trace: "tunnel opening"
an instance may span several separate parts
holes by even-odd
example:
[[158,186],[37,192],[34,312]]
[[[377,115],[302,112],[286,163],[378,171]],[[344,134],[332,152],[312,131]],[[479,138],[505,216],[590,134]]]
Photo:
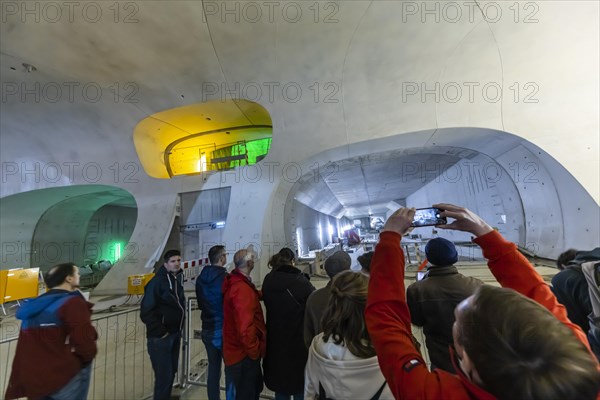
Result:
[[[592,248],[598,245],[599,229],[596,223],[600,217],[598,205],[572,175],[545,151],[518,136],[502,131],[466,127],[433,130],[410,133],[343,146],[324,152],[310,160],[310,164],[320,163],[319,173],[307,173],[290,187],[285,207],[285,233],[287,242],[295,242],[300,253],[306,253],[309,247],[334,244],[337,238],[322,234],[318,227],[335,226],[337,237],[343,229],[362,227],[366,231],[377,231],[370,221],[384,220],[399,206],[422,208],[437,203],[452,203],[467,207],[483,217],[506,238],[534,255],[555,259],[565,248]],[[414,233],[423,238],[442,237],[458,242],[467,242],[471,240],[468,234],[429,227],[415,229]]]
[[136,253],[138,245],[129,241],[137,222],[137,205],[133,196],[123,189],[101,185],[74,185],[65,187],[42,189],[17,194],[1,199],[3,253],[2,258],[2,269],[17,268],[39,268],[42,274],[56,264],[71,262],[80,267],[81,287],[94,288],[117,264],[131,262]]

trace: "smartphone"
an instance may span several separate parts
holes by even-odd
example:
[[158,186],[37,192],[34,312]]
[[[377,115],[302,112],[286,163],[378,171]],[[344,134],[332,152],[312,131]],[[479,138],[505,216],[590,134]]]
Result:
[[445,217],[441,217],[440,213],[444,211],[437,208],[425,208],[417,209],[411,226],[416,227],[442,225],[447,223],[447,219]]

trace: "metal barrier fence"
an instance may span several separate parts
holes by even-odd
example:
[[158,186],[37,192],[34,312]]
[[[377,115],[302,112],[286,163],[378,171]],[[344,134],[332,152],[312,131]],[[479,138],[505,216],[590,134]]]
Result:
[[[187,297],[186,322],[182,338],[181,371],[180,379],[179,383],[181,387],[186,388],[190,386],[195,386],[206,387],[207,359],[205,348],[201,338],[201,325],[200,312],[198,309],[196,297]],[[260,397],[266,399],[274,399],[274,394],[265,387]],[[225,392],[224,375],[222,371],[221,378],[221,390]],[[190,396],[190,398],[198,398],[198,396]]]
[[[94,315],[91,320],[98,333],[98,352],[94,362],[88,400],[103,400],[108,399],[121,400],[146,399],[152,396],[154,379],[153,372],[146,345],[146,329],[139,317],[139,306],[127,310],[114,312],[109,315]],[[183,333],[180,360],[180,371],[176,381],[182,389],[194,390],[191,386],[206,386],[206,375],[207,359],[205,349],[199,335],[201,326],[200,315],[195,297],[188,297],[187,302],[186,325]],[[4,321],[0,326],[0,398],[3,398],[11,371],[14,354],[16,347],[20,323],[15,321]],[[266,387],[260,397],[266,399],[274,399],[273,394]],[[424,344],[424,338],[421,329],[412,329],[420,342]],[[428,362],[426,349],[423,345],[421,349]],[[222,374],[221,387],[224,391],[224,374]],[[200,396],[191,395],[190,398],[197,398]]]
[[[107,315],[92,315],[92,322],[98,333],[98,352],[93,364],[91,383],[88,396],[89,400],[101,400],[108,399],[123,400],[140,399],[152,396],[154,378],[152,368],[146,348],[146,329],[139,317],[139,307],[116,312]],[[16,321],[3,321],[1,329],[0,352],[0,398],[3,398],[11,371],[13,359],[16,347],[20,323]],[[43,362],[43,360],[36,360],[33,362]]]
[[[126,310],[113,312],[107,315],[97,314],[92,316],[92,322],[98,333],[98,352],[94,361],[88,400],[127,400],[152,398],[154,378],[152,367],[147,351],[146,336],[146,328],[139,318],[139,307],[133,307]],[[191,386],[206,386],[206,375],[207,359],[205,349],[199,335],[201,324],[200,315],[195,297],[189,296],[187,302],[186,325],[183,333],[179,372],[176,381],[182,389],[194,390]],[[0,324],[0,398],[3,398],[10,375],[20,326],[20,322],[16,320],[5,321]],[[271,393],[265,388],[261,398],[273,399]],[[222,374],[222,388],[224,391],[224,374]],[[35,360],[36,363],[44,360]]]

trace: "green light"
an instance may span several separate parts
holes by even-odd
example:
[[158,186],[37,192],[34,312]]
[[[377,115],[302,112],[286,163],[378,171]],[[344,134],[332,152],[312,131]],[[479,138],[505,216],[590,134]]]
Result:
[[121,243],[117,242],[115,242],[114,245],[114,259],[112,260],[113,264],[121,258]]

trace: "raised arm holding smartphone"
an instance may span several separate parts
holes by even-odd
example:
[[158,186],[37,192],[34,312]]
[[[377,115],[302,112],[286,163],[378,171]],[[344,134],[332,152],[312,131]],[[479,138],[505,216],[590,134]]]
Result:
[[507,241],[479,216],[467,209],[450,204],[435,204],[434,207],[442,209],[441,216],[453,220],[437,227],[468,232],[475,236],[474,242],[481,246],[491,271],[503,288],[484,285],[455,309],[456,321],[453,328],[456,375],[440,370],[428,371],[424,361],[412,343],[410,317],[404,288],[404,256],[400,244],[401,237],[411,227],[416,209],[403,208],[396,211],[386,222],[372,260],[366,316],[368,330],[375,347],[382,371],[396,399],[450,398],[503,399],[562,399],[567,398],[600,399],[600,373],[598,365],[580,328],[569,321],[563,306],[559,304],[541,277],[513,243]]

